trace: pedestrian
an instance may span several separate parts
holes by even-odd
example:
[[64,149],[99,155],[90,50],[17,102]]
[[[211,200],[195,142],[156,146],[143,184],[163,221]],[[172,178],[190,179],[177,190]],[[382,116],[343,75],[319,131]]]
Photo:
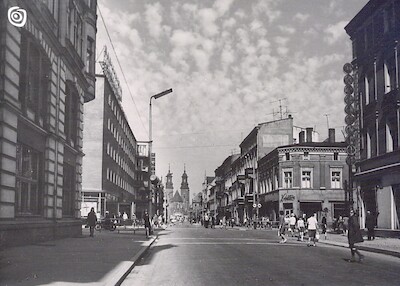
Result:
[[211,218],[211,228],[215,228],[215,218],[213,215]]
[[235,219],[233,216],[231,219],[231,228],[233,228],[235,224]]
[[281,211],[279,211],[280,216],[279,219],[279,228],[278,232],[281,239],[280,243],[286,243],[287,239],[285,235],[286,231],[286,223],[285,219],[284,212],[282,209]]
[[366,219],[366,227],[368,230],[368,240],[374,240],[375,238],[375,234],[374,229],[376,225],[376,220],[374,215],[368,210],[367,212]]
[[90,237],[94,237],[94,229],[97,221],[97,217],[93,207],[92,207],[90,212],[88,213],[87,220],[87,225],[89,226],[90,230]]
[[344,235],[346,235],[347,237],[348,233],[349,221],[349,216],[348,218],[347,216],[343,218],[343,227]]
[[128,216],[126,212],[124,212],[122,216],[123,221],[126,221],[128,218]]
[[363,258],[364,260],[364,255],[361,254],[357,248],[356,249],[355,243],[363,242],[364,241],[361,232],[357,214],[351,208],[350,213],[350,215],[348,227],[348,239],[349,247],[351,251],[352,258],[351,258],[350,262],[355,262],[355,254],[359,255],[358,256],[358,262],[362,262]]
[[316,213],[315,213],[307,219],[307,223],[308,237],[309,237],[308,242],[308,246],[311,246],[311,241],[313,242],[312,246],[316,246],[316,235],[318,224],[316,216]]
[[297,222],[297,226],[299,233],[298,241],[302,241],[304,240],[304,236],[305,224],[303,218],[300,216]]
[[327,238],[327,221],[326,216],[323,216],[322,219],[321,223],[322,233],[324,236],[325,241]]
[[291,234],[292,238],[293,237],[295,230],[296,222],[296,218],[294,214],[295,213],[292,213],[289,219],[289,230]]
[[222,221],[222,226],[225,230],[226,228],[226,216],[223,216]]
[[146,238],[148,238],[151,232],[151,226],[150,217],[146,209],[145,211],[144,216],[143,220],[144,219],[145,232]]

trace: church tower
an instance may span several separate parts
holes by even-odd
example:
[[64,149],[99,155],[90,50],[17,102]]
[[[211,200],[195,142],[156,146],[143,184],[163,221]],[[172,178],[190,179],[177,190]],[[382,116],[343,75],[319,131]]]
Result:
[[166,180],[165,191],[166,197],[168,201],[168,202],[172,199],[174,194],[173,191],[172,173],[170,171],[170,165],[169,167],[168,174],[166,176]]
[[184,164],[184,172],[182,176],[182,180],[180,190],[181,195],[183,202],[183,208],[187,215],[189,212],[189,208],[190,204],[189,202],[190,196],[190,192],[187,179],[188,179],[188,177],[186,173],[186,169]]

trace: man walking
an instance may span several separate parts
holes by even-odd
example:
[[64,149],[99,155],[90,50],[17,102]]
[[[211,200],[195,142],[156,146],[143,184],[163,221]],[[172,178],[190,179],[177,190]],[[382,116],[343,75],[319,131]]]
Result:
[[90,212],[88,213],[87,220],[87,225],[89,226],[90,230],[90,237],[94,237],[94,229],[97,221],[97,217],[93,207],[92,207]]
[[368,240],[373,240],[375,239],[375,235],[374,230],[376,223],[375,225],[376,219],[375,221],[375,217],[368,209],[366,217],[366,227],[368,230]]
[[287,239],[285,235],[286,231],[286,223],[285,219],[284,212],[282,209],[279,213],[280,214],[279,221],[279,235],[281,238],[280,244],[281,243],[286,243]]
[[145,210],[144,217],[144,222],[146,238],[150,238],[149,237],[151,230],[150,217],[147,211],[148,210]]
[[296,223],[296,218],[294,214],[295,213],[292,213],[289,219],[289,231],[290,231],[292,238],[294,235]]
[[311,246],[311,241],[313,242],[312,246],[316,246],[316,235],[318,223],[316,218],[316,214],[315,212],[312,216],[307,219],[307,223],[308,227],[307,226],[309,239],[308,242],[308,246]]
[[355,262],[355,254],[359,255],[358,256],[358,262],[361,262],[364,258],[364,257],[355,246],[355,243],[363,242],[364,240],[363,239],[358,220],[358,216],[355,214],[354,210],[350,209],[350,215],[348,227],[348,239],[349,247],[351,251],[352,258],[351,258],[350,262]]

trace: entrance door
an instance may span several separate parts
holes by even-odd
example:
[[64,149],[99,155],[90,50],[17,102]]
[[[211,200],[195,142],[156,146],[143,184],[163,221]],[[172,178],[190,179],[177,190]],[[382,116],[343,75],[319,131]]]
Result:
[[317,213],[318,214],[321,210],[322,212],[322,203],[320,202],[300,202],[300,210],[304,215],[305,213],[307,218],[311,216],[315,213]]

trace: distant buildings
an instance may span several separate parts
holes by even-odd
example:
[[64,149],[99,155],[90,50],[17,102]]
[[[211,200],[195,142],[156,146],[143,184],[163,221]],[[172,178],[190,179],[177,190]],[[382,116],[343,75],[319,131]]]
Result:
[[190,202],[190,191],[188,181],[188,176],[186,172],[186,168],[184,166],[184,171],[182,175],[182,179],[181,183],[180,192],[176,191],[174,192],[172,178],[172,174],[169,167],[168,173],[166,176],[166,181],[164,190],[164,197],[166,201],[167,210],[168,218],[175,213],[180,213],[184,215],[189,215],[191,207]]
[[[96,45],[96,1],[81,0],[69,1],[23,1],[5,0],[0,2],[0,191],[0,246],[17,245],[62,237],[81,235],[82,230],[80,210],[80,197],[82,176],[83,105],[95,99],[95,72],[94,68]],[[26,11],[27,21],[23,27],[16,27],[8,20],[7,11],[15,5]]]
[[221,165],[215,171],[215,177],[206,177],[203,186],[203,212],[216,217],[218,222],[223,216],[229,219],[234,219],[235,223],[239,224],[262,217],[267,217],[271,220],[279,220],[279,211],[283,210],[286,214],[309,215],[315,212],[320,216],[325,215],[330,223],[334,218],[344,214],[345,208],[345,196],[343,184],[348,172],[346,162],[346,143],[335,143],[334,129],[330,130],[330,137],[324,142],[314,142],[318,137],[313,128],[301,128],[293,126],[293,118],[289,118],[263,123],[256,126],[240,144],[241,153],[228,156]]
[[355,96],[360,99],[360,105],[357,109],[360,129],[360,158],[357,162],[354,177],[357,189],[354,196],[355,200],[354,206],[359,208],[361,215],[365,216],[365,211],[369,210],[378,215],[377,222],[379,228],[394,230],[400,228],[400,110],[399,75],[399,59],[398,55],[400,35],[400,2],[396,0],[371,0],[363,8],[349,23],[345,28],[352,41],[353,51],[353,57],[352,64],[355,68],[356,82]]

